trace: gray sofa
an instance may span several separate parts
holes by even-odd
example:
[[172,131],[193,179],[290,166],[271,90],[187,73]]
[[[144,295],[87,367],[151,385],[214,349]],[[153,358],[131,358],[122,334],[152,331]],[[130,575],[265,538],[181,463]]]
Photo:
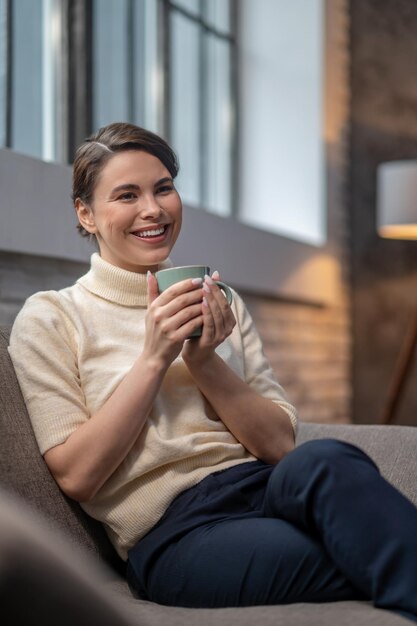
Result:
[[[124,565],[117,556],[100,525],[86,516],[78,504],[65,497],[57,486],[39,453],[7,349],[10,328],[4,327],[0,329],[0,566],[0,603],[3,615],[9,615],[7,624],[38,625],[46,626],[58,623],[62,626],[70,625],[131,626],[181,625],[210,626],[218,623],[224,626],[261,624],[267,626],[358,625],[393,626],[411,622],[393,613],[376,609],[366,602],[344,602],[222,609],[188,609],[168,607],[133,599],[124,578]],[[312,438],[333,437],[343,439],[359,445],[374,458],[384,475],[417,504],[417,429],[399,426],[317,425],[301,423],[297,444]]]

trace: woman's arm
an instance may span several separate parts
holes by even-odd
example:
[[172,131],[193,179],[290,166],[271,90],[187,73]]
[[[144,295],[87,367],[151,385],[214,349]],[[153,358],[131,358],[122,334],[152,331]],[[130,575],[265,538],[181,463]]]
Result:
[[155,277],[150,276],[148,281],[149,305],[146,320],[146,332],[145,343],[142,353],[111,396],[99,410],[73,432],[64,443],[48,450],[44,456],[47,465],[62,490],[70,497],[81,502],[90,500],[126,457],[140,434],[143,428],[168,367],[180,352],[186,337],[202,324],[201,305],[202,292],[190,279],[175,285],[159,296]]
[[203,307],[203,334],[200,340],[188,342],[183,349],[182,355],[197,386],[213,407],[217,414],[236,438],[255,456],[268,463],[276,463],[294,447],[294,431],[288,414],[275,402],[259,394],[233,371],[214,350],[231,332],[236,322],[229,305],[217,286],[212,283],[205,287],[205,303]]
[[163,379],[165,372],[163,367],[156,362],[150,362],[142,354],[104,405],[84,423],[71,434],[65,442],[47,451],[44,458],[57,483],[67,496],[81,502],[89,501],[117,468],[127,455],[141,432]]
[[253,455],[267,463],[275,464],[294,448],[294,432],[288,414],[276,403],[259,395],[240,379],[215,352],[210,358],[198,363],[189,362],[188,367],[198,387],[230,431]]

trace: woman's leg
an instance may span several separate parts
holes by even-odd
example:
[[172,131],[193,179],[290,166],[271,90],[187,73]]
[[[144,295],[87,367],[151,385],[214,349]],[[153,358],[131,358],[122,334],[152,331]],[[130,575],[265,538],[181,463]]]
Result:
[[283,518],[309,534],[318,537],[336,565],[352,583],[381,608],[399,609],[417,618],[417,508],[381,476],[375,464],[364,452],[352,445],[334,440],[318,440],[305,443],[286,456],[274,469],[270,477],[265,497],[265,512],[267,516]]
[[190,532],[163,552],[149,571],[146,582],[146,598],[162,604],[189,607],[224,607],[275,604],[297,602],[318,602],[359,598],[363,597],[336,568],[323,549],[321,544],[296,527],[282,520],[263,518],[248,518],[237,520],[227,520],[202,526]]

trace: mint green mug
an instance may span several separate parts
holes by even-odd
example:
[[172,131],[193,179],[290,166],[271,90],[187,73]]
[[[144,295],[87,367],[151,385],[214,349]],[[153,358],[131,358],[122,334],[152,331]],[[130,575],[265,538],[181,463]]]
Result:
[[[202,278],[203,280],[206,275],[210,276],[210,269],[208,266],[196,265],[189,265],[191,266],[174,267],[160,270],[155,273],[160,293],[161,293],[169,287],[176,283],[187,279],[198,278]],[[230,306],[231,302],[232,304],[233,296],[232,291],[229,286],[222,282],[216,279],[215,284],[218,285],[223,292]],[[202,328],[200,328],[192,333],[191,337],[197,337],[201,336]]]

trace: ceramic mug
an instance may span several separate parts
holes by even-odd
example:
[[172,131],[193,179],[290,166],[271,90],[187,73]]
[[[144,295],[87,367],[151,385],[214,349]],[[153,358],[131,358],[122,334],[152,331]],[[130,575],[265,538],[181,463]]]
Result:
[[[161,293],[169,287],[176,283],[187,279],[198,278],[204,279],[206,275],[210,276],[210,269],[208,266],[196,265],[189,265],[191,266],[174,267],[160,270],[155,273],[160,293]],[[221,281],[216,280],[214,284],[218,285],[223,292],[230,306],[233,299],[233,295],[230,287]],[[201,336],[202,328],[198,328],[190,337],[197,337]]]

